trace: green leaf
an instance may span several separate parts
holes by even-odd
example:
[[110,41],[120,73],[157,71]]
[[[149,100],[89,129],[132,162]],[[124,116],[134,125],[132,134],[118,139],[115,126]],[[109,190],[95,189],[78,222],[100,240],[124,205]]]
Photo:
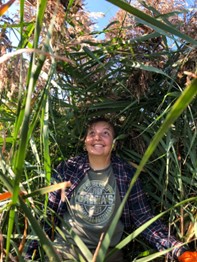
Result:
[[171,37],[171,35],[174,35],[180,38],[185,40],[195,46],[197,45],[197,41],[187,35],[182,33],[179,31],[174,27],[168,25],[148,15],[136,8],[121,0],[106,0],[109,2],[117,6],[135,16],[142,21],[147,25],[156,30],[156,31],[165,35],[168,35],[168,37]]

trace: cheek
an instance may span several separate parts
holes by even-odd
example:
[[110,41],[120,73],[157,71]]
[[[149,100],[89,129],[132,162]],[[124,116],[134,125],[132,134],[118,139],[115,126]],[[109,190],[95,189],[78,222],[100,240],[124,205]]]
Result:
[[84,142],[85,146],[89,145],[91,143],[91,139],[90,138],[86,138]]
[[113,142],[113,139],[108,139],[106,142],[107,144],[112,146]]

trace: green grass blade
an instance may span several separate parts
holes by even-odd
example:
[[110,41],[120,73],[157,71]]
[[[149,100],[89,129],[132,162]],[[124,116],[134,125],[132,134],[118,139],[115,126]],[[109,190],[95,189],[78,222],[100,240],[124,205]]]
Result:
[[197,93],[197,79],[194,79],[185,89],[172,107],[171,111],[170,111],[159,130],[158,131],[153,138],[153,139],[145,153],[139,166],[139,169],[136,174],[140,173],[148,160],[157,146],[162,137],[164,136],[167,131],[174,122],[181,114],[184,110],[190,103],[193,99]]
[[146,14],[134,7],[130,5],[126,2],[124,2],[121,0],[106,0],[109,2],[115,5],[128,12],[137,17],[143,21],[148,25],[159,32],[160,32],[166,35],[166,33],[171,33],[167,36],[170,37],[170,34],[180,37],[180,38],[185,40],[193,45],[197,46],[197,41],[187,35],[182,33],[176,29],[176,28],[163,23]]
[[44,15],[47,3],[47,0],[43,0],[41,1],[37,1],[37,10],[38,8],[36,23],[34,38],[34,48],[37,48],[38,46],[39,39],[42,28]]
[[[6,247],[6,251],[7,255],[6,259],[7,261],[8,257],[10,246],[11,235],[13,230],[15,213],[15,207],[18,201],[19,189],[19,184],[23,173],[24,163],[28,142],[28,133],[30,120],[31,110],[31,103],[32,95],[37,79],[42,67],[44,61],[44,57],[39,64],[36,66],[33,61],[35,60],[35,55],[33,52],[33,58],[30,63],[29,69],[29,73],[30,79],[28,86],[27,97],[24,101],[25,105],[24,116],[22,112],[21,116],[23,116],[22,120],[22,124],[20,136],[19,147],[15,157],[14,165],[13,170],[15,174],[14,186],[13,188],[12,207],[9,214],[8,230],[7,235]],[[34,47],[37,47],[40,34],[41,30],[42,22],[47,1],[44,0],[40,2],[37,18],[36,21],[36,26],[34,42]],[[21,14],[25,11],[21,10]]]
[[36,234],[39,238],[43,248],[45,251],[47,255],[50,259],[50,261],[54,261],[59,262],[61,261],[56,252],[51,242],[45,234],[40,226],[38,222],[34,217],[31,212],[31,211],[26,205],[22,199],[18,199],[20,200],[20,205],[23,210],[24,214],[26,215],[30,223]]
[[[22,41],[23,37],[24,33],[23,35],[24,30],[23,26],[25,25],[23,25],[24,19],[24,0],[20,0],[20,37]],[[20,44],[19,47],[21,47]]]

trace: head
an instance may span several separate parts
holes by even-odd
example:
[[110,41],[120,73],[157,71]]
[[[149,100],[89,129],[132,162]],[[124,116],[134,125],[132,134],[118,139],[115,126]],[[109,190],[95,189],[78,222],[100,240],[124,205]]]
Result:
[[97,118],[92,120],[91,120],[88,124],[85,137],[85,147],[89,155],[94,156],[101,156],[106,157],[111,155],[111,152],[114,146],[115,131],[115,127],[114,126],[108,119],[104,118]]

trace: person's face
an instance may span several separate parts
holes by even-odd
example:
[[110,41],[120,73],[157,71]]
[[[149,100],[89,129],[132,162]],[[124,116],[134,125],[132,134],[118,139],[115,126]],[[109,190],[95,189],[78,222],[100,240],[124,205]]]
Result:
[[87,134],[85,141],[85,143],[86,149],[89,155],[100,156],[109,156],[111,153],[114,136],[114,132],[112,127],[106,122],[102,121],[94,124],[88,129]]

